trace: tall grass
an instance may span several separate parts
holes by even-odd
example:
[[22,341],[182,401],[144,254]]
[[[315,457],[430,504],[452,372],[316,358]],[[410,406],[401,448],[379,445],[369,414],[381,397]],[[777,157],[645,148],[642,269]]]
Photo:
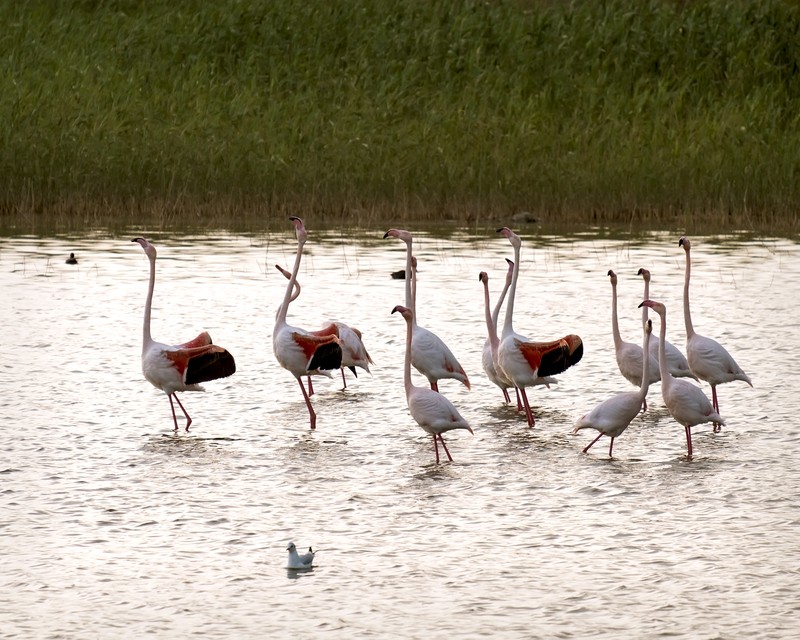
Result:
[[0,2],[0,214],[24,221],[47,217],[155,216],[179,223],[292,210],[351,220],[372,216],[463,219],[527,210],[546,215],[596,221],[698,215],[794,224],[800,198],[800,4],[781,1],[714,0],[706,2],[611,0],[604,2],[367,0],[356,2],[310,2],[306,0],[148,2],[144,1]]

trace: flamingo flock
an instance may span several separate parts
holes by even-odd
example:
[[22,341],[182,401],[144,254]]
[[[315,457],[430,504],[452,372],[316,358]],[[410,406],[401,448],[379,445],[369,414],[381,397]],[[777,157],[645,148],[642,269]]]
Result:
[[[641,267],[637,274],[645,283],[641,305],[642,345],[626,342],[621,338],[617,296],[618,276],[612,269],[607,272],[612,290],[611,305],[612,337],[603,348],[613,350],[621,375],[638,390],[620,392],[600,403],[573,423],[572,434],[592,428],[599,434],[581,451],[585,454],[604,435],[609,438],[608,457],[612,457],[614,442],[646,409],[649,388],[660,381],[662,399],[669,415],[684,428],[687,458],[693,458],[692,428],[710,422],[715,433],[727,422],[720,413],[716,387],[739,379],[752,387],[752,380],[717,341],[694,332],[688,298],[691,267],[689,238],[679,238],[686,260],[683,299],[683,310],[686,334],[686,357],[666,339],[666,305],[650,298],[651,271]],[[483,308],[486,333],[480,360],[487,379],[501,391],[504,404],[513,404],[509,392],[513,388],[516,396],[515,411],[523,414],[529,429],[537,425],[528,390],[536,386],[550,388],[559,376],[582,361],[585,343],[575,332],[544,341],[530,339],[514,330],[516,294],[520,283],[521,238],[506,226],[496,231],[510,243],[514,260],[507,258],[503,289],[492,307],[487,270],[478,275],[483,288]],[[468,374],[442,338],[417,323],[417,258],[413,251],[413,234],[408,230],[392,228],[382,236],[401,240],[405,245],[405,270],[391,273],[394,278],[405,280],[405,304],[390,309],[406,322],[402,380],[409,414],[422,430],[432,438],[436,465],[440,463],[439,444],[449,461],[454,461],[442,434],[455,430],[475,431],[454,404],[440,391],[440,381],[452,379],[471,389]],[[276,311],[272,338],[275,361],[297,380],[308,412],[310,430],[316,430],[317,416],[311,401],[313,375],[330,377],[339,369],[344,391],[348,390],[345,368],[357,376],[357,368],[370,373],[373,363],[360,330],[339,320],[320,322],[321,329],[302,329],[288,324],[289,307],[303,292],[297,277],[309,234],[302,219],[293,215],[290,219],[297,244],[293,270],[274,265],[287,279],[286,289]],[[141,246],[151,265],[144,315],[141,367],[145,378],[169,398],[175,432],[179,430],[175,402],[184,414],[186,432],[193,422],[176,392],[204,390],[200,383],[227,377],[237,372],[232,353],[214,343],[205,331],[189,342],[173,345],[155,342],[149,334],[155,283],[156,248],[142,236],[133,240]],[[647,314],[651,308],[660,321],[658,337],[652,336],[654,326]],[[412,367],[427,380],[427,387],[413,384]],[[701,380],[711,385],[711,401],[698,385]],[[542,309],[528,320],[534,327]],[[505,303],[505,315],[501,328],[498,323]]]

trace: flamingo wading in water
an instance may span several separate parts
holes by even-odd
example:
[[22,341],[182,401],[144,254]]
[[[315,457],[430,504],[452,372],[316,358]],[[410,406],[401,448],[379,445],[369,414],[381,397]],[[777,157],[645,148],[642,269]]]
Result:
[[496,364],[499,341],[497,334],[497,324],[499,313],[511,283],[513,272],[513,263],[507,258],[508,270],[504,286],[493,310],[490,309],[490,298],[488,280],[488,274],[480,271],[479,280],[483,285],[484,290],[485,316],[488,334],[482,350],[482,365],[485,372],[490,381],[501,389],[506,403],[511,402],[507,389],[514,384],[497,368]]
[[669,412],[676,421],[684,427],[687,444],[687,456],[690,460],[693,454],[691,427],[696,425],[710,422],[724,425],[725,421],[718,413],[700,388],[686,380],[672,377],[667,370],[664,345],[666,340],[666,308],[664,304],[650,300],[645,300],[640,304],[650,308],[659,315],[661,320],[659,351],[659,366],[661,374],[661,383],[662,397]]
[[155,281],[156,248],[143,237],[132,239],[141,246],[150,262],[149,287],[145,306],[143,328],[142,369],[145,378],[155,387],[163,391],[169,397],[174,424],[174,430],[179,431],[173,400],[177,402],[186,419],[185,429],[188,433],[192,420],[175,392],[180,391],[205,391],[200,383],[230,376],[236,371],[235,359],[226,349],[213,344],[209,332],[203,332],[194,339],[186,343],[177,345],[168,345],[154,341],[151,336],[151,312]]
[[514,249],[514,266],[511,286],[509,292],[504,325],[498,350],[498,366],[519,391],[522,398],[529,426],[534,426],[535,422],[526,393],[525,388],[537,384],[537,378],[559,374],[579,361],[583,353],[583,343],[579,336],[570,334],[560,339],[549,342],[532,342],[513,330],[513,318],[516,290],[519,276],[521,239],[510,228],[504,227],[496,231],[508,239]]
[[[668,370],[673,377],[687,377],[697,380],[696,376],[692,373],[686,357],[672,343],[668,342],[665,345],[665,353]],[[642,276],[644,283],[644,289],[643,300],[650,299],[649,284],[651,279],[651,275],[650,271],[644,268],[640,268],[636,274]],[[650,340],[650,353],[657,364],[658,359],[658,350],[660,341],[656,335]],[[648,307],[642,306],[642,321],[643,325],[648,321]]]
[[[613,270],[608,270],[607,275],[609,276],[612,289],[612,330],[616,359],[620,372],[630,383],[638,387],[642,385],[642,372],[647,371],[647,385],[660,381],[657,357],[652,357],[649,352],[643,352],[640,346],[622,339],[619,331],[617,305],[617,276]],[[643,365],[643,353],[648,353],[648,365],[646,369]],[[642,401],[641,411],[647,411],[646,393]]]
[[407,246],[405,290],[405,307],[412,311],[411,318],[412,327],[411,364],[424,376],[429,380],[431,390],[438,391],[438,380],[449,378],[455,379],[461,382],[469,389],[470,383],[466,373],[451,351],[440,337],[427,329],[419,326],[416,319],[416,269],[413,265],[412,248],[413,239],[411,233],[405,230],[391,229],[384,234],[384,239],[391,237],[401,239]]
[[[752,387],[751,379],[741,368],[727,350],[715,340],[698,334],[694,331],[690,312],[689,291],[691,268],[690,250],[691,246],[689,239],[684,236],[679,239],[679,246],[683,247],[686,256],[685,277],[683,295],[684,318],[687,340],[686,344],[688,363],[695,376],[709,383],[712,391],[712,404],[715,411],[719,414],[719,406],[716,389],[717,385],[738,380],[744,381]],[[720,430],[720,425],[715,422],[714,427],[715,432]]]
[[286,320],[289,304],[292,300],[302,256],[303,248],[308,236],[302,219],[293,216],[288,219],[294,224],[298,244],[294,267],[288,282],[284,298],[278,310],[273,335],[273,348],[274,354],[280,365],[294,375],[299,384],[309,413],[310,429],[316,429],[316,415],[302,381],[301,377],[309,375],[331,375],[330,371],[341,368],[342,352],[338,339],[335,335],[317,336],[298,328],[288,325]]
[[[362,333],[357,329],[342,322],[332,321],[321,330],[308,332],[312,335],[323,336],[334,335],[339,339],[342,352],[341,371],[344,391],[347,387],[344,370],[346,366],[357,378],[356,366],[371,374],[369,365],[374,364],[363,342]],[[299,296],[301,288],[299,284],[295,279],[295,289],[290,301],[294,300]],[[276,263],[275,267],[289,280],[292,275]],[[309,394],[314,393],[309,376]]]
[[404,383],[408,407],[411,414],[414,419],[424,431],[432,436],[435,448],[436,464],[440,461],[437,442],[441,442],[449,461],[453,460],[442,437],[443,432],[458,429],[464,429],[473,434],[473,430],[451,402],[437,391],[413,385],[411,378],[411,359],[413,335],[413,311],[406,307],[399,305],[393,308],[392,313],[399,312],[407,323],[406,348],[404,360]]
[[[599,434],[583,450],[583,454],[604,435],[610,438],[608,454],[611,458],[614,441],[629,425],[638,414],[640,409],[643,405],[649,388],[650,380],[648,373],[648,360],[641,358],[640,362],[642,366],[641,377],[643,383],[638,390],[620,393],[602,402],[576,422],[572,433],[578,433],[581,429],[590,428],[598,430]],[[652,322],[648,321],[644,326],[643,353],[648,353],[648,345],[652,331]]]

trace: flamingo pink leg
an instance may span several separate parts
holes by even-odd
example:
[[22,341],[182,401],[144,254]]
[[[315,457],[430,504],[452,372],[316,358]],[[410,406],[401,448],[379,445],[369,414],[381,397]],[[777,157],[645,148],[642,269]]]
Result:
[[343,384],[344,385],[342,391],[346,390],[347,386],[345,375],[344,368],[341,368],[341,369]]
[[309,397],[313,395],[314,391],[312,381],[312,377],[308,375],[307,379],[308,385],[308,395]]
[[687,443],[687,456],[690,460],[692,457],[692,453],[693,449],[692,448],[691,427],[687,426],[685,428]]
[[[717,398],[716,387],[714,384],[711,388],[712,390],[712,404],[715,412],[719,413],[719,407]],[[719,423],[713,422],[713,432],[717,433],[721,431],[722,427]]]
[[438,386],[438,382],[436,381],[432,381],[430,384],[431,389],[437,392],[439,392]]
[[[308,395],[301,379],[297,378],[299,384],[302,392],[309,412],[310,424],[310,429],[313,430],[315,429],[316,421],[316,415],[311,404],[310,399]],[[310,376],[309,378],[309,384],[310,382]]]
[[510,403],[510,397],[508,392],[507,389],[503,389],[502,392],[503,392],[504,400],[506,404]]
[[518,412],[523,410],[523,406],[521,400],[519,390],[517,387],[514,387],[516,396],[517,404],[517,408]]
[[601,431],[595,439],[594,439],[583,449],[582,453],[587,453],[587,452],[591,446],[595,444],[604,434]]
[[449,451],[441,434],[439,434],[438,437],[439,440],[443,446],[444,449],[448,457],[449,461],[453,461],[453,459],[449,452]]
[[647,403],[646,398],[643,400],[641,412],[643,413],[647,411],[647,407],[648,407]]
[[186,424],[185,429],[188,433],[190,426],[192,422],[192,419],[189,415],[185,409],[177,396],[173,393],[168,396],[170,400],[173,418],[175,426],[174,431],[178,431],[178,426],[173,401],[173,397],[178,404],[185,416],[187,421]]
[[436,464],[439,464],[440,461],[438,449],[438,444],[436,435],[434,433],[433,438],[435,449],[436,460]]
[[518,390],[522,398],[529,426],[531,427],[535,426],[535,420],[530,407],[526,392],[524,386]]
[[608,454],[611,459],[612,456],[612,452],[614,441],[614,437],[612,436],[610,440],[609,450]]

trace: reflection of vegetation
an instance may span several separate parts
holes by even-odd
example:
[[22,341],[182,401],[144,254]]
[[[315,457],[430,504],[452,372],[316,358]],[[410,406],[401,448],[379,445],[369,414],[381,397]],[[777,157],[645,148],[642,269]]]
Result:
[[244,215],[290,210],[350,221],[446,217],[469,221],[480,214],[524,211],[555,213],[577,220],[626,220],[643,216],[682,221],[685,212],[704,213],[715,221],[792,220],[799,201],[800,139],[800,5],[777,0],[697,2],[620,0],[573,2],[372,0],[368,2],[309,2],[305,0],[186,2],[87,1],[0,3],[0,109],[3,125],[0,135],[0,211],[24,222],[39,211],[87,213],[100,223],[112,212],[135,221],[143,214],[161,224],[226,224]]

